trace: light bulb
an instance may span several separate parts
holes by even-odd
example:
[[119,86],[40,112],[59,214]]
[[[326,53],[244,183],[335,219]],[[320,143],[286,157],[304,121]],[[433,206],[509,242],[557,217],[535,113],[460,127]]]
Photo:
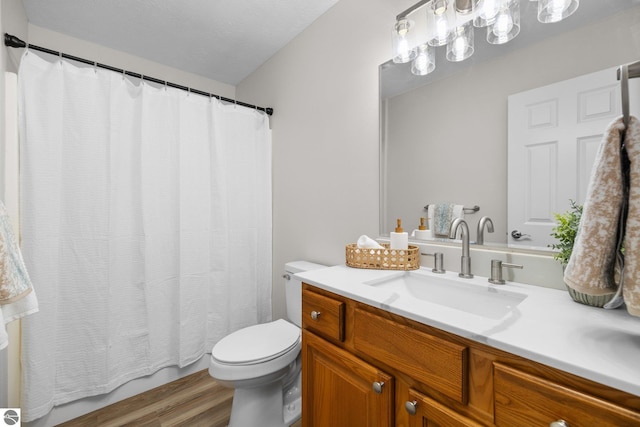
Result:
[[455,62],[460,62],[470,57],[474,51],[474,28],[471,22],[469,22],[461,26],[458,26],[454,32],[455,36],[453,40],[447,45],[446,57],[448,61]]
[[462,60],[466,51],[468,47],[468,43],[464,37],[458,37],[454,40],[452,50],[454,55],[457,60]]
[[433,48],[427,44],[423,44],[417,48],[417,54],[416,58],[412,62],[411,72],[415,75],[419,75],[420,76],[428,74],[435,69],[435,58]]
[[568,8],[570,1],[564,0],[551,0],[551,5],[550,3],[549,7],[553,14],[556,14],[561,13]]
[[435,22],[436,30],[436,36],[438,40],[444,40],[448,37],[449,31],[448,25],[447,21],[442,14],[436,14]]
[[394,26],[392,34],[393,38],[393,63],[404,63],[408,62],[414,58],[416,53],[414,47],[413,49],[414,43],[412,42],[413,36],[413,32],[411,28],[413,25],[412,21],[404,20],[404,19],[397,22]]
[[490,23],[496,16],[498,12],[499,8],[499,4],[498,0],[480,0],[479,5],[480,10],[479,15],[481,18]]
[[428,43],[433,46],[443,46],[452,40],[453,34],[452,30],[454,26],[455,16],[453,9],[449,6],[447,1],[443,0],[434,0],[431,5],[431,9],[427,12],[429,16],[427,17],[429,25],[432,30],[431,38]]
[[519,0],[501,0],[501,7],[493,23],[487,28],[487,41],[492,44],[503,44],[508,42],[517,36],[520,31],[520,15]]
[[513,19],[507,8],[501,10],[499,14],[497,15],[496,20],[493,26],[493,33],[499,38],[506,37],[513,27]]
[[400,38],[398,41],[397,53],[400,58],[405,59],[409,57],[409,52],[408,41],[404,38]]

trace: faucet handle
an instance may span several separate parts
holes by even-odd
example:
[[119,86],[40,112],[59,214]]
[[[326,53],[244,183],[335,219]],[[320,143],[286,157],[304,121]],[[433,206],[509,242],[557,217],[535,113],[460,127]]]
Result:
[[513,268],[522,269],[523,265],[508,263],[495,259],[491,259],[491,274],[488,280],[490,283],[497,284],[505,284],[505,280],[502,277],[502,267],[509,268]]
[[428,256],[433,256],[434,258],[434,267],[432,270],[433,273],[444,274],[446,271],[443,266],[444,260],[444,254],[441,252],[435,252],[437,253],[429,254],[425,253],[421,253],[421,255]]
[[443,266],[444,260],[444,254],[441,252],[437,252],[435,253],[434,254],[434,267],[432,270],[433,273],[444,274],[446,271]]

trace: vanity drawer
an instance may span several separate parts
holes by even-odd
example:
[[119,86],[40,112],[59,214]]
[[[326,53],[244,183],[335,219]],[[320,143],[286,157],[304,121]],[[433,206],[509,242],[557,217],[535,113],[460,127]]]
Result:
[[308,330],[312,331],[326,338],[332,339],[340,342],[344,341],[344,325],[345,303],[339,300],[316,293],[304,288],[302,296],[302,317],[303,327]]
[[376,315],[356,307],[354,314],[354,348],[404,373],[462,404],[467,404],[467,363],[468,354],[467,347],[436,337],[411,327]]
[[546,426],[555,421],[564,420],[570,427],[583,426],[640,426],[640,413],[634,412],[622,407],[542,378],[532,375],[502,364],[494,363],[495,425],[499,427],[524,426]]

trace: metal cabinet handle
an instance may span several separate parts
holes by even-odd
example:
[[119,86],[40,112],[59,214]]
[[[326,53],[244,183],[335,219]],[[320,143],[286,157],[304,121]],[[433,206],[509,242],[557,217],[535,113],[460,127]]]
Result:
[[418,412],[417,411],[418,402],[414,400],[415,401],[409,401],[405,402],[405,409],[410,415],[414,415]]
[[382,390],[385,383],[383,382],[373,382],[372,387],[374,392],[378,394],[381,394],[383,390]]
[[312,311],[310,315],[313,320],[318,320],[318,319],[320,316],[321,312],[317,311]]
[[564,420],[560,419],[562,420],[555,421],[550,423],[549,427],[570,427],[568,423]]

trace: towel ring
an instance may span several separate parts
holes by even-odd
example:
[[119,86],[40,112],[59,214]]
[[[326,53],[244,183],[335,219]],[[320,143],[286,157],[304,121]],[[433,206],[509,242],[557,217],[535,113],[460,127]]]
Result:
[[628,77],[629,79],[628,65],[626,64],[620,67],[621,94],[622,105],[623,123],[626,129],[627,125],[628,127],[630,114],[629,109],[629,92]]

